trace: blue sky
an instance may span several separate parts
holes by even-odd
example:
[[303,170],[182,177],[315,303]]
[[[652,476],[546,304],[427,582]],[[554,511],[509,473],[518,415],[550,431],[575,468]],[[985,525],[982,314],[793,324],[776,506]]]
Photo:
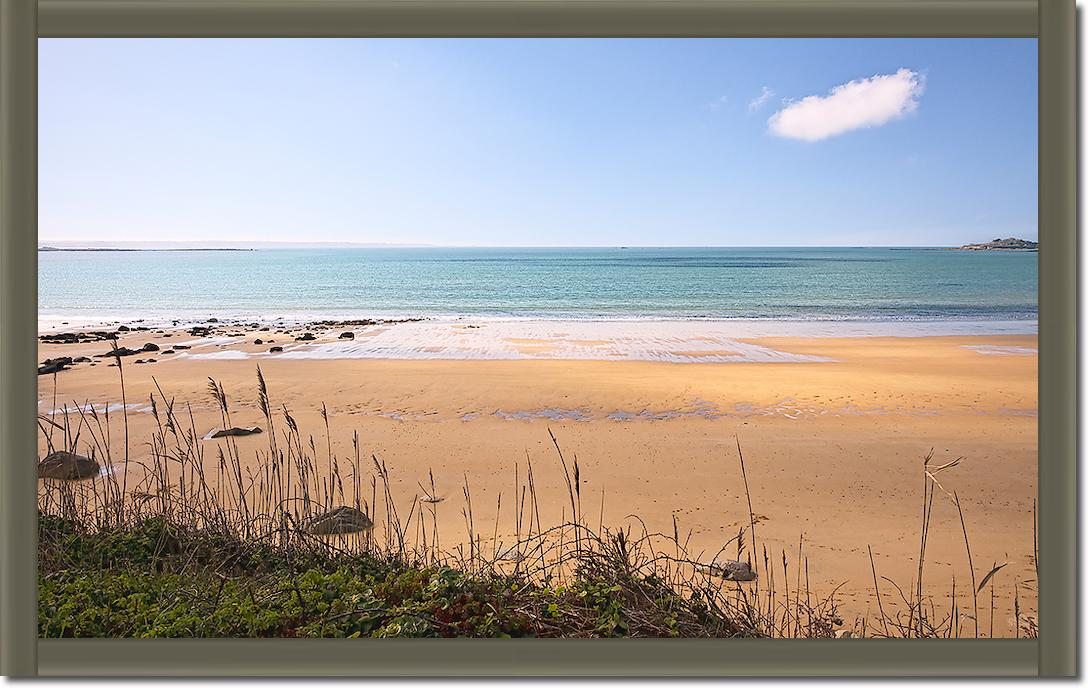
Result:
[[75,39],[44,39],[39,42],[39,235],[43,241],[323,241],[517,246],[636,245],[954,245],[1004,236],[1037,237],[1037,58],[1033,39]]

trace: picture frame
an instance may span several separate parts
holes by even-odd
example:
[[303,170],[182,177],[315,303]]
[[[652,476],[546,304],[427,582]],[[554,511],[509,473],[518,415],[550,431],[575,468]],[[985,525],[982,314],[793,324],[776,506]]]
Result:
[[[7,676],[1009,676],[1068,677],[1077,673],[1077,392],[1077,312],[1075,7],[1072,0],[118,0],[0,0],[0,521],[0,669]],[[302,37],[442,36],[753,37],[1038,37],[1039,75],[1039,639],[997,640],[601,640],[303,640],[299,639],[115,640],[97,639],[41,640],[37,638],[35,475],[28,457],[34,454],[37,259],[36,118],[37,39],[45,37]]]

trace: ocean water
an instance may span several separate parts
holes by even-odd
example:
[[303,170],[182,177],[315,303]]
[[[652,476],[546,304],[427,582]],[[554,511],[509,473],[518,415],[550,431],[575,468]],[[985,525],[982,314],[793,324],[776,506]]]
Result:
[[211,251],[39,252],[39,324],[122,320],[197,321],[212,317],[257,320],[360,317],[507,320],[690,320],[816,323],[839,323],[856,328],[870,322],[877,331],[897,322],[915,329],[925,323],[959,323],[969,331],[1033,332],[1037,316],[1037,254],[882,248],[640,248],[620,249],[333,248]]

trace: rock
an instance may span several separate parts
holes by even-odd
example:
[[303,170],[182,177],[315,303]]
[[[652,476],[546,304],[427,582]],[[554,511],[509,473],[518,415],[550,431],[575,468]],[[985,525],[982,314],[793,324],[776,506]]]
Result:
[[263,344],[263,340],[259,338],[256,338],[253,343],[255,344],[253,345],[259,345]]
[[40,335],[39,340],[44,343],[57,344],[73,344],[117,339],[117,334],[113,332],[96,331],[92,332],[69,332]]
[[273,346],[269,348],[269,353],[278,353],[283,351],[283,347],[281,346]]
[[347,331],[340,334],[338,338],[343,339],[353,340],[355,336],[353,332]]
[[116,357],[129,356],[137,354],[142,351],[130,349],[126,347],[120,347],[118,348],[95,356],[99,358]]
[[80,356],[82,357],[75,358],[73,362],[76,363],[84,363],[91,362],[91,358],[84,356]]
[[175,350],[187,350],[191,348],[189,345],[183,345],[177,344],[179,345],[174,345],[171,347]]
[[123,325],[122,325],[117,328],[119,333],[120,332],[126,332],[130,331],[130,327]]
[[218,323],[219,321],[217,318],[213,317],[207,319],[207,322],[212,323]]
[[312,518],[304,524],[304,530],[310,534],[319,535],[329,535],[368,531],[374,527],[372,520],[365,514],[356,508],[345,506],[340,506]]
[[160,352],[160,355],[171,355],[177,353],[173,350],[169,349],[168,350],[164,350]]
[[101,470],[99,464],[93,459],[65,451],[58,451],[50,454],[38,464],[38,478],[65,480],[81,480],[96,477]]
[[756,579],[756,574],[752,569],[748,562],[732,560],[727,560],[707,567],[713,575],[719,576],[726,580],[735,581],[751,581]]
[[262,431],[260,427],[242,428],[235,427],[227,429],[214,431],[207,436],[207,439],[213,439],[236,436],[246,436],[256,434],[260,434]]
[[315,336],[310,332],[305,332],[300,337],[296,337],[296,341],[315,341]]
[[38,369],[38,375],[53,374],[64,370],[73,363],[73,359],[69,356],[44,360]]
[[138,364],[143,364],[146,362],[142,359],[138,359],[133,363]]
[[155,352],[160,350],[160,347],[158,345],[149,342],[144,344],[141,350],[145,352]]

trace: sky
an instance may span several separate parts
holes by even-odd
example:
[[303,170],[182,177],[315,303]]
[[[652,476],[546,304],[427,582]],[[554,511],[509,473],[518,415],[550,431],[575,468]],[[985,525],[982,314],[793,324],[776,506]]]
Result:
[[1035,39],[702,39],[43,39],[39,41],[39,238],[47,242],[336,242],[488,246],[944,246],[1010,236],[1037,239],[1037,60]]

